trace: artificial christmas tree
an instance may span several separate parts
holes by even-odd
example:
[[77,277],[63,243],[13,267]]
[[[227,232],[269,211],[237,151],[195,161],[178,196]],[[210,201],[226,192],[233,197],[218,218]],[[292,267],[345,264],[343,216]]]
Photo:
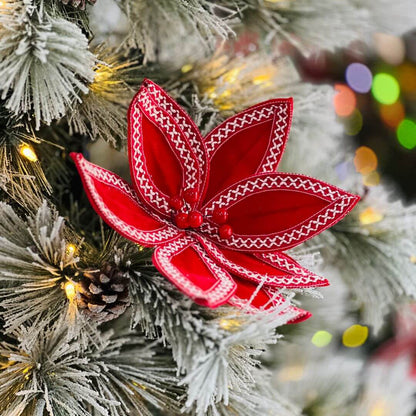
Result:
[[[416,9],[410,0],[336,0],[317,2],[310,0],[170,0],[84,1],[6,0],[0,1],[0,387],[0,413],[5,416],[52,415],[242,415],[411,415],[415,409],[416,386],[411,375],[412,360],[369,359],[391,334],[389,315],[415,299],[416,207],[405,205],[377,170],[377,157],[369,147],[355,151],[351,139],[346,141],[333,109],[349,128],[357,117],[359,93],[349,74],[334,103],[332,85],[306,83],[298,71],[295,58],[310,64],[317,49],[335,51],[352,43],[351,55],[370,49],[374,32],[397,36],[416,26]],[[385,90],[374,83],[374,96],[385,100]],[[126,152],[130,145],[131,179]]]

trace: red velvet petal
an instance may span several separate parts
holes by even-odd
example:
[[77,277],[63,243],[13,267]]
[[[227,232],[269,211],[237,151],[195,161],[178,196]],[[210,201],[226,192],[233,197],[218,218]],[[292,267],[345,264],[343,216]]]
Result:
[[207,170],[207,154],[204,141],[198,128],[192,119],[182,107],[173,99],[159,86],[150,80],[146,78],[144,81],[151,96],[156,103],[166,111],[169,115],[173,117],[180,128],[184,133],[198,159],[200,171],[200,177],[205,178]]
[[330,285],[329,284],[328,280],[316,274],[305,268],[288,255],[280,252],[274,252],[270,253],[257,253],[253,255],[264,262],[286,272],[287,276],[283,280],[282,287],[291,288],[321,287]]
[[[285,300],[275,289],[264,287],[258,289],[258,285],[232,275],[237,285],[237,288],[234,294],[230,299],[228,303],[233,306],[245,310],[250,313],[255,313],[261,311],[272,311],[282,306]],[[289,321],[288,324],[301,322],[313,316],[308,312],[291,305],[290,305],[283,309],[281,314],[291,312],[296,313],[296,317]]]
[[[172,111],[168,113],[165,102],[159,103],[154,99],[154,95],[148,87],[149,83],[145,81],[131,103],[129,110],[129,129],[128,136],[129,154],[131,173],[136,190],[147,205],[153,210],[166,217],[171,217],[170,199],[181,194],[188,189],[195,189],[199,194],[203,186],[203,171],[198,158],[187,136],[191,137],[189,131],[183,131],[182,127],[172,115]],[[193,142],[199,142],[194,136]],[[155,84],[151,84],[152,89]]]
[[271,287],[292,288],[299,288],[325,286],[329,284],[327,280],[318,276],[304,268],[287,255],[278,252],[270,253],[250,254],[252,253],[232,250],[222,247],[218,247],[206,239],[198,236],[198,239],[212,258],[231,273],[248,280],[266,285]]
[[154,246],[171,240],[177,237],[181,234],[178,230],[164,223],[157,217],[148,213],[137,196],[134,189],[126,182],[121,178],[111,172],[93,164],[84,159],[82,155],[78,153],[71,153],[71,156],[75,162],[83,182],[86,193],[95,211],[102,217],[105,222],[123,236],[137,243],[147,246]]
[[210,259],[201,245],[195,240],[190,237],[183,237],[159,247],[155,251],[153,257],[153,262],[159,271],[180,289],[184,293],[193,299],[197,303],[214,308],[226,303],[233,294],[236,288],[234,281],[229,274]]
[[200,228],[200,232],[216,243],[236,250],[256,252],[282,251],[297,245],[321,232],[341,220],[355,205],[360,200],[358,196],[348,193],[334,186],[306,176],[282,173],[272,173],[259,175],[240,181],[214,197],[202,210],[205,217],[211,218],[214,211],[219,208],[227,209],[228,213],[227,224],[233,229],[233,234],[227,239],[219,237],[218,226],[211,220],[205,222]]
[[258,173],[275,171],[283,153],[288,136],[291,123],[293,103],[292,98],[270,100],[256,105],[228,119],[213,130],[205,139],[210,165],[210,177],[204,201],[207,201],[220,191],[240,180]]

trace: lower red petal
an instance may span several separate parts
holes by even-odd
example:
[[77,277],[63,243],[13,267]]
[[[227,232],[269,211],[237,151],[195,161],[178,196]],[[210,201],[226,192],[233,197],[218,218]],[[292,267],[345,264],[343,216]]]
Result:
[[[234,294],[230,299],[228,303],[233,306],[245,310],[250,313],[255,313],[261,311],[273,311],[282,306],[285,300],[276,289],[269,288],[265,286],[261,287],[258,285],[243,279],[233,276],[234,279],[237,285],[237,288]],[[282,310],[282,314],[287,313],[294,313],[297,315],[292,319],[287,323],[292,324],[301,322],[311,317],[310,312],[300,309],[292,305],[290,305],[283,309]]]
[[328,281],[306,269],[290,257],[280,252],[261,254],[252,254],[248,252],[237,251],[217,246],[205,238],[196,236],[213,259],[227,269],[230,273],[251,281],[273,287],[292,288],[298,288],[328,286]]
[[190,237],[181,237],[176,240],[159,247],[155,251],[153,257],[153,261],[157,269],[181,290],[185,294],[190,297],[197,303],[214,308],[226,303],[233,294],[236,288],[236,284],[227,271],[216,264],[206,253],[204,249],[197,241]]

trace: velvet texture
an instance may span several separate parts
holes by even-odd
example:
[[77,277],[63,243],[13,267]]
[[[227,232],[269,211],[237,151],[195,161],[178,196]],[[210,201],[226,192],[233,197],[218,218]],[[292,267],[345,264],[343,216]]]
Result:
[[[128,116],[128,147],[132,186],[116,175],[85,160],[81,154],[72,154],[92,205],[103,220],[125,237],[142,245],[156,247],[153,257],[154,265],[184,293],[202,305],[217,307],[226,303],[251,312],[274,309],[285,302],[278,289],[326,286],[327,281],[304,268],[283,252],[321,232],[343,218],[360,199],[334,186],[306,176],[275,172],[286,145],[292,118],[292,99],[277,99],[258,104],[228,119],[203,138],[191,118],[164,90],[150,80],[145,80],[130,106]],[[310,317],[309,313],[290,306],[296,317],[292,322],[299,322]]]

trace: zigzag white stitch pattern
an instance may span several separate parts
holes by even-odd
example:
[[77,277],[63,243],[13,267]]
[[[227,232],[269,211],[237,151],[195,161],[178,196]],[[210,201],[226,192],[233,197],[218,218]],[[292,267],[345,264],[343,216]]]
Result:
[[171,260],[172,256],[180,250],[192,242],[186,237],[176,240],[157,249],[156,253],[157,259],[166,274],[172,278],[180,286],[185,289],[188,294],[192,297],[202,297],[203,291],[195,286],[187,279],[184,276],[176,267],[172,265]]
[[272,106],[270,107],[265,107],[260,110],[255,110],[251,113],[246,113],[239,117],[237,117],[232,121],[226,122],[224,126],[218,129],[216,133],[210,136],[209,141],[205,142],[209,159],[218,147],[229,135],[233,133],[237,130],[245,127],[269,117],[274,113],[276,106]]
[[[229,275],[215,264],[206,254],[200,245],[190,237],[183,237],[165,245],[158,249],[157,256],[158,261],[161,265],[168,276],[173,277],[175,281],[182,287],[186,289],[187,293],[192,297],[197,297],[204,298],[208,292],[210,300],[215,302],[222,301],[224,297],[233,289],[234,283]],[[194,249],[198,252],[203,260],[219,279],[220,283],[211,292],[210,290],[204,291],[196,286],[186,278],[184,276],[171,262],[172,257],[180,250],[192,243]]]
[[268,151],[268,155],[265,162],[262,167],[262,172],[269,172],[275,169],[275,163],[277,158],[280,154],[284,143],[285,129],[288,124],[288,106],[282,104],[276,107],[279,109],[276,115],[278,119],[275,123],[275,128],[273,134],[272,147]]
[[136,181],[143,193],[145,197],[165,213],[170,213],[168,201],[165,198],[152,183],[149,179],[146,171],[144,167],[144,155],[140,140],[141,133],[140,129],[141,123],[141,113],[136,103],[134,106],[133,123],[132,129],[133,139],[133,155],[135,170],[134,174]]
[[212,297],[217,301],[224,298],[234,287],[234,282],[230,275],[224,270],[215,263],[208,255],[202,246],[199,243],[194,246],[204,261],[209,267],[210,269],[214,271],[215,275],[219,277],[221,284],[217,287],[215,289]]
[[313,191],[313,193],[321,195],[328,198],[332,201],[334,201],[342,195],[336,190],[331,190],[329,186],[325,186],[318,182],[313,182],[312,180],[305,178],[286,176],[281,176],[273,177],[267,176],[265,177],[259,177],[236,186],[230,189],[224,194],[220,195],[218,199],[213,201],[206,209],[206,213],[209,214],[218,207],[229,207],[234,202],[248,194],[250,194],[257,190],[270,189],[268,190],[277,189],[283,187],[299,189],[307,191]]
[[[178,235],[178,231],[172,227],[165,225],[160,230],[144,231],[140,231],[134,227],[126,223],[112,213],[104,202],[102,198],[95,190],[94,184],[90,176],[84,176],[96,204],[100,211],[104,213],[107,219],[112,222],[114,228],[120,230],[134,240],[153,245],[159,244],[171,239],[177,235]],[[107,171],[103,171],[98,167],[92,166],[87,162],[81,159],[80,163],[84,169],[90,173],[95,179],[103,181],[104,183],[113,185],[122,191],[127,193],[136,202],[140,203],[136,195],[133,194],[132,190],[128,189],[125,183],[119,178]]]
[[205,153],[203,150],[203,144],[199,142],[201,139],[194,134],[188,121],[181,114],[170,102],[166,101],[164,97],[160,91],[153,85],[149,84],[147,88],[160,106],[173,116],[181,127],[184,133],[188,139],[194,151],[196,152],[200,166],[200,177],[202,178],[205,171]]
[[[321,226],[325,226],[330,221],[334,219],[336,215],[345,212],[344,208],[350,205],[349,201],[353,198],[349,196],[344,196],[332,208],[327,210],[324,214],[319,215],[316,220],[310,220],[308,223],[297,229],[285,233],[281,236],[277,235],[273,237],[258,237],[254,238],[248,237],[239,237],[231,236],[231,238],[226,241],[227,246],[231,246],[241,250],[243,248],[248,250],[253,249],[263,249],[265,250],[280,247],[283,245],[287,245],[304,237],[308,236],[315,231]],[[201,225],[200,230],[219,242],[224,244],[224,241],[217,235],[217,228],[212,226],[208,222]]]
[[[262,281],[266,285],[273,283],[277,284],[276,277],[265,276],[261,274],[247,269],[229,260],[219,251],[215,245],[204,239],[205,243],[209,249],[209,253],[221,264],[233,272],[238,273],[249,279],[258,283]],[[278,276],[278,282],[280,287],[284,287],[290,285],[308,285],[319,280],[312,275],[307,273],[299,267],[295,267],[287,261],[276,262],[275,263],[288,269],[295,273],[299,271],[299,275],[294,275]],[[278,260],[284,260],[283,258]]]
[[159,126],[162,126],[166,128],[166,132],[169,136],[171,142],[176,150],[178,150],[181,161],[181,164],[185,170],[185,188],[196,188],[198,184],[198,171],[196,162],[192,156],[191,152],[187,149],[185,144],[181,138],[179,133],[171,122],[150,100],[147,94],[143,92],[139,97],[139,102],[145,109],[148,112],[154,116]]
[[[263,257],[270,260],[270,261],[295,273],[306,277],[312,278],[311,273],[309,273],[305,270],[288,261],[287,259],[282,258],[278,255],[274,253],[266,253],[261,256]],[[314,278],[315,281],[318,281],[318,278]]]
[[96,178],[98,180],[100,180],[107,184],[111,184],[120,189],[139,204],[141,204],[141,202],[134,191],[125,183],[110,172],[105,170],[99,166],[93,165],[89,163],[82,159],[80,159],[80,163],[85,171],[86,171]]

